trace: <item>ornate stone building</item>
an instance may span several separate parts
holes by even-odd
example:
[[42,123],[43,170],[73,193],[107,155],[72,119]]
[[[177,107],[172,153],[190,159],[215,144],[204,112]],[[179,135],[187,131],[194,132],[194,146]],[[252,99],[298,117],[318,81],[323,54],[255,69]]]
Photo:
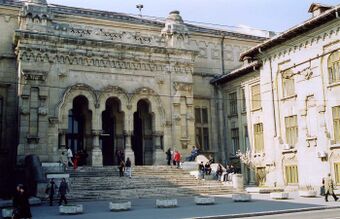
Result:
[[[340,34],[339,5],[334,7],[317,4],[311,4],[309,11],[312,15],[310,19],[260,44],[241,54],[241,60],[244,61],[244,66],[211,82],[221,87],[225,101],[226,109],[232,109],[224,113],[234,112],[234,116],[229,116],[226,120],[226,130],[229,137],[226,141],[233,141],[232,129],[240,130],[239,142],[249,141],[249,148],[245,143],[241,143],[240,147],[243,151],[250,149],[255,168],[256,177],[261,179],[259,183],[268,186],[320,186],[323,178],[330,172],[339,186],[340,184],[340,119]],[[231,97],[234,93],[241,100],[234,110],[235,102]],[[227,147],[228,151],[232,153],[232,147]]]
[[[116,164],[115,151],[122,150],[137,165],[163,164],[165,160],[164,151],[170,147],[178,150],[185,155],[190,151],[192,145],[198,145],[203,152],[215,154],[216,158],[222,159],[223,146],[220,117],[222,113],[222,100],[218,99],[219,91],[208,83],[217,74],[227,72],[240,66],[238,59],[241,52],[259,43],[268,36],[267,32],[255,35],[235,31],[221,30],[184,23],[178,11],[172,11],[164,22],[158,20],[112,12],[85,9],[48,4],[45,0],[32,0],[22,1],[0,0],[0,28],[2,32],[0,40],[0,101],[1,107],[0,130],[1,138],[0,153],[1,165],[10,168],[1,168],[1,175],[8,176],[8,172],[3,172],[11,169],[15,163],[21,164],[27,154],[37,154],[42,162],[57,162],[61,150],[68,145],[74,152],[85,149],[90,155],[87,161],[88,165],[98,166]],[[0,183],[7,183],[5,177]]]

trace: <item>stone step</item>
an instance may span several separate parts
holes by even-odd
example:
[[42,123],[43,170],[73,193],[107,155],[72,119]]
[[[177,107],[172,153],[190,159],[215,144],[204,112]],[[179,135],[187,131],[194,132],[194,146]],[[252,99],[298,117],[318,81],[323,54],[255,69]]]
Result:
[[81,167],[75,171],[71,169],[67,170],[70,175],[70,185],[71,193],[69,194],[69,198],[75,200],[104,200],[140,198],[175,196],[201,195],[203,194],[207,195],[228,194],[232,193],[232,187],[223,185],[221,182],[214,180],[197,180],[190,175],[188,171],[167,166],[137,166],[133,167],[132,178],[122,177],[118,177],[118,168],[114,166],[108,167]]

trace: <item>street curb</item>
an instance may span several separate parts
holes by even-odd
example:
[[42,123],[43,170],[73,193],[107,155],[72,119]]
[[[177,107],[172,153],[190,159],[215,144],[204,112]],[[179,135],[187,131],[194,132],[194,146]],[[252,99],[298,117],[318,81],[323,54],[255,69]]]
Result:
[[196,219],[223,219],[234,218],[251,217],[260,216],[275,215],[289,213],[294,213],[310,211],[323,210],[333,209],[337,209],[340,208],[340,206],[320,206],[320,207],[300,208],[294,209],[290,209],[273,211],[255,212],[238,214],[218,215],[214,216],[198,217],[193,217]]

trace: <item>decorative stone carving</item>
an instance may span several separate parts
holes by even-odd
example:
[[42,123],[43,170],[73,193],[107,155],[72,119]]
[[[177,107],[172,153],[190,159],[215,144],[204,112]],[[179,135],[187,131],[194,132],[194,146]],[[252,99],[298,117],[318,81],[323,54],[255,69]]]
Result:
[[188,82],[173,82],[174,89],[177,91],[187,92],[191,93],[192,91],[192,83]]
[[47,76],[47,72],[43,72],[27,70],[23,70],[25,71],[22,71],[22,75],[25,80],[41,81],[45,81]]
[[38,114],[42,116],[46,116],[48,113],[48,108],[46,107],[39,107],[38,112]]

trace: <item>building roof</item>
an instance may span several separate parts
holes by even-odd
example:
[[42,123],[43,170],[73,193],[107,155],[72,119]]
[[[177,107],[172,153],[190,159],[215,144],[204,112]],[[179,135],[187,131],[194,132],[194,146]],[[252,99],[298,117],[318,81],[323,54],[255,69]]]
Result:
[[[336,5],[338,6],[333,7],[321,14],[308,20],[303,23],[293,27],[282,33],[268,40],[267,40],[252,48],[247,51],[243,52],[240,56],[240,60],[243,60],[246,56],[251,57],[253,57],[264,51],[276,46],[296,37],[313,29],[319,26],[335,19],[339,17],[340,5]],[[317,5],[313,3],[311,7],[315,7]],[[325,7],[327,6],[323,6],[321,7]],[[310,8],[310,10],[314,10],[312,9]]]
[[218,77],[211,80],[210,83],[213,84],[222,84],[226,82],[234,79],[251,72],[254,71],[261,66],[261,63],[257,61],[254,61],[250,63],[239,68],[234,70],[231,72],[227,74],[224,74]]

